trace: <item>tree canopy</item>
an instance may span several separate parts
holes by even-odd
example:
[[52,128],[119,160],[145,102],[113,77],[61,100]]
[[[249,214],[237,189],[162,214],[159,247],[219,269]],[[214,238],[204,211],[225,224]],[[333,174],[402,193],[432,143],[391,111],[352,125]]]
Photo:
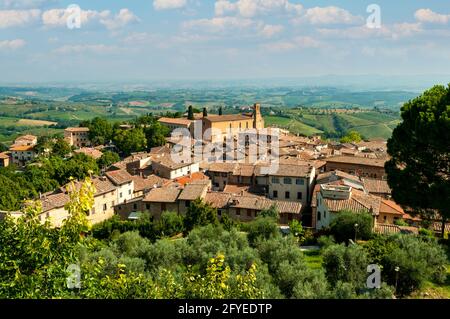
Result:
[[429,216],[434,216],[438,211],[442,218],[443,225],[450,216],[450,108],[450,87],[435,86],[418,97],[404,104],[401,110],[401,116],[403,120],[394,130],[392,136],[388,141],[387,150],[391,158],[385,165],[388,183],[392,190],[393,199],[398,203]]

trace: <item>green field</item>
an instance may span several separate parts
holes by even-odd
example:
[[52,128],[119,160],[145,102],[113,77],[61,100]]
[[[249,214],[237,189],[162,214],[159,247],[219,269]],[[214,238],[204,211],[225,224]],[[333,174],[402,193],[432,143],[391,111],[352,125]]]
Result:
[[270,116],[265,116],[266,126],[274,126],[287,129],[296,134],[309,135],[324,133],[326,136],[330,135],[335,137],[344,134],[350,130],[358,131],[363,137],[368,139],[375,138],[382,138],[387,139],[392,135],[392,131],[400,122],[400,118],[395,112],[387,113],[372,111],[361,111],[349,113],[335,112],[331,110],[318,111],[317,109],[281,109],[277,112],[284,115]]
[[322,267],[323,258],[321,254],[319,249],[315,250],[309,250],[303,251],[307,265],[312,269],[321,269]]
[[293,133],[298,134],[311,135],[323,133],[323,131],[308,125],[296,120],[282,117],[272,116],[264,117],[266,127],[267,126],[273,126],[287,129]]

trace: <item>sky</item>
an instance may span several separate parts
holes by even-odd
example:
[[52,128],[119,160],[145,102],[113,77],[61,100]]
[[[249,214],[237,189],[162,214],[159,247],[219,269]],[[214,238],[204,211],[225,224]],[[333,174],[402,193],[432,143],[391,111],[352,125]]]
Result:
[[[0,82],[7,83],[34,82],[121,82],[155,80],[207,80],[311,77],[333,75],[380,75],[385,76],[450,75],[450,0],[370,0],[330,0],[326,1],[300,0],[73,0],[0,0]],[[80,20],[75,18],[77,10],[68,8],[71,4],[79,6]]]

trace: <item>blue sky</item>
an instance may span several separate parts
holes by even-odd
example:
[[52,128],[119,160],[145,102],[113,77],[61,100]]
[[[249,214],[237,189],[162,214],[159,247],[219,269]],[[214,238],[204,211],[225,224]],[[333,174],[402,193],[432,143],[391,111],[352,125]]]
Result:
[[[298,77],[307,77],[329,75],[359,75],[363,74],[394,75],[439,74],[450,75],[450,1],[433,0],[421,1],[405,0],[389,1],[381,0],[363,1],[357,0],[337,1],[289,0],[94,0],[0,0],[0,73],[2,82],[47,82],[72,81],[79,82],[114,81],[118,82],[166,79],[228,79]],[[81,28],[69,29],[66,22],[70,13],[66,8],[71,4],[77,4],[81,9]],[[374,3],[380,7],[381,28],[369,28],[366,23],[368,15],[367,6]]]

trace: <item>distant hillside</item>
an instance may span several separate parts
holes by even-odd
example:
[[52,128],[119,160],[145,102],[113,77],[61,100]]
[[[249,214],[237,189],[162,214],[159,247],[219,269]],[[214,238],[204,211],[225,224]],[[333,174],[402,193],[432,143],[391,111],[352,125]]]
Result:
[[343,136],[347,131],[352,130],[358,131],[364,138],[390,138],[392,131],[400,122],[400,118],[397,112],[383,112],[371,110],[345,113],[337,111],[314,110],[293,110],[286,109],[280,110],[278,114],[270,115],[265,116],[266,125],[289,129],[292,133],[305,135],[320,134],[332,138],[337,138]]

